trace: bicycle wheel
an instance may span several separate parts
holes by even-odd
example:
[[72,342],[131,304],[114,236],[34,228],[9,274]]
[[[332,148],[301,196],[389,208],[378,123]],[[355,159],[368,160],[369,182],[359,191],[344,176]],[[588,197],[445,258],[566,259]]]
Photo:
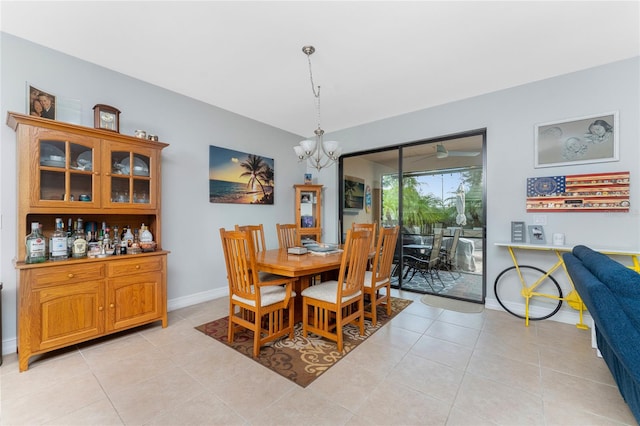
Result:
[[[523,288],[521,283],[515,265],[502,271],[495,280],[494,290],[498,303],[509,313],[519,318],[525,319],[525,305],[526,301],[525,294],[526,289]],[[529,297],[529,320],[541,320],[549,318],[559,311],[561,307],[563,294],[561,289],[554,277],[548,275],[535,289],[535,293],[542,293],[551,297],[537,295]],[[526,286],[530,286],[547,272],[534,266],[523,265],[518,265]],[[521,298],[515,298],[519,294]],[[508,302],[513,299],[516,302]]]

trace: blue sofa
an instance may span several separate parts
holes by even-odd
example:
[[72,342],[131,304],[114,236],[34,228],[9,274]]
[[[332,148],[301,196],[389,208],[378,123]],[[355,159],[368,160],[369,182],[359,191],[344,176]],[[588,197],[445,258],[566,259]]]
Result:
[[616,382],[621,394],[640,424],[640,274],[613,260],[608,257],[585,246],[580,245],[573,248],[572,253],[563,253],[563,258],[570,276],[595,323],[597,345]]

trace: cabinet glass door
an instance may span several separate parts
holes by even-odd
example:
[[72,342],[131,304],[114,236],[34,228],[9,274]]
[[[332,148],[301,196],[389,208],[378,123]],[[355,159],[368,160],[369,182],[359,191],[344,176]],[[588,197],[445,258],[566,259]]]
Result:
[[37,145],[36,150],[39,160],[38,167],[36,171],[36,184],[33,189],[32,204],[40,206],[55,204],[62,204],[68,206],[73,203],[82,203],[89,207],[96,207],[99,197],[96,181],[96,172],[94,168],[96,154],[95,145],[88,140],[76,141],[48,137],[36,140]]
[[155,200],[153,196],[153,181],[152,179],[153,153],[142,150],[122,150],[121,147],[113,147],[109,154],[111,174],[109,198],[106,202],[116,207],[139,207],[146,208],[155,206]]

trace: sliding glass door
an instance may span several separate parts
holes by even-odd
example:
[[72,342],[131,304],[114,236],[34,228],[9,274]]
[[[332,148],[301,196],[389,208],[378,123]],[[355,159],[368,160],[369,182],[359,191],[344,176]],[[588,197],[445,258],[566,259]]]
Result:
[[423,141],[378,150],[344,155],[340,162],[342,238],[353,223],[376,223],[378,227],[399,226],[401,231],[394,261],[393,286],[400,289],[455,298],[483,303],[485,291],[483,271],[485,223],[484,194],[484,158],[485,130],[435,140]]

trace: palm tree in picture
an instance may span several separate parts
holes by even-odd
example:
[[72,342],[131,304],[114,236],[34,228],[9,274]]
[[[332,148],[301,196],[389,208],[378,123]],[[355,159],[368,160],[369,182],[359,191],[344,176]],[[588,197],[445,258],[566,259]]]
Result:
[[239,165],[246,170],[240,174],[240,177],[249,177],[247,184],[247,188],[251,188],[251,190],[255,192],[255,187],[257,183],[260,187],[260,188],[264,195],[266,195],[265,189],[260,179],[260,175],[268,166],[264,161],[262,157],[253,154],[249,154],[246,160]]
[[273,197],[274,175],[274,170],[269,165],[265,165],[264,169],[259,172],[258,177],[264,184],[263,190],[264,196],[261,201],[261,203],[266,204],[273,204]]

